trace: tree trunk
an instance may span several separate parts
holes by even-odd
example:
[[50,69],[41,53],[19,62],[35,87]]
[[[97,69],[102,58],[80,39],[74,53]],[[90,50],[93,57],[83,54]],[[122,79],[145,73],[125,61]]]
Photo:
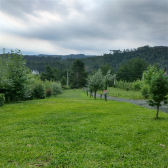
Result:
[[96,90],[94,93],[94,97],[96,100]]
[[159,107],[158,105],[157,108],[156,119],[158,119]]
[[92,92],[90,92],[90,97],[92,97]]

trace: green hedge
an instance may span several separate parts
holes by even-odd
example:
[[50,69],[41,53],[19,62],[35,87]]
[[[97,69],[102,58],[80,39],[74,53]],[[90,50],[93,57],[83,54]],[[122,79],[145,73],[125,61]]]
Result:
[[5,99],[4,94],[0,94],[0,106],[4,106],[3,105],[5,101]]

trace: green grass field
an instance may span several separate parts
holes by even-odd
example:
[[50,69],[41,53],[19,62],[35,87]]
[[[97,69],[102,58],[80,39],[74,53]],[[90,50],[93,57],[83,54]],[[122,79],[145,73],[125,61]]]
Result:
[[[141,93],[141,91],[135,91],[131,90],[127,91],[124,89],[116,88],[112,87],[108,87],[108,96],[112,96],[121,98],[132,99],[144,99]],[[99,91],[98,93],[102,94],[104,92]]]
[[154,119],[156,111],[142,107],[127,103],[123,103],[112,101],[96,100],[92,97],[87,97],[85,93],[80,90],[69,90],[54,98],[26,101],[13,104],[6,104],[2,107],[0,107],[0,168],[11,168],[15,167],[19,168],[34,167],[47,167],[52,168],[79,167],[83,168],[98,167],[112,167],[121,168],[119,167],[130,168],[134,167],[137,168],[147,167],[156,168],[168,168],[168,114],[161,112],[159,114],[160,119],[156,120]]

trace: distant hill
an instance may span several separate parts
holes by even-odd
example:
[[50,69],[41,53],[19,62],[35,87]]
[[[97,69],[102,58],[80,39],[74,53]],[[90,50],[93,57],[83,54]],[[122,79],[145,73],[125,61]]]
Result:
[[26,64],[28,68],[32,70],[36,70],[40,72],[45,71],[45,67],[46,65],[50,65],[50,66],[58,69],[63,72],[67,69],[70,69],[75,59],[80,59],[85,63],[85,67],[88,72],[92,72],[94,69],[98,69],[103,65],[108,63],[109,64],[114,68],[114,72],[118,72],[117,71],[123,63],[125,63],[131,59],[139,57],[140,58],[145,59],[148,63],[152,65],[156,62],[160,68],[168,67],[168,47],[166,46],[157,46],[153,47],[147,46],[143,46],[135,49],[126,49],[122,51],[119,51],[113,54],[105,54],[102,56],[97,56],[80,54],[62,55],[51,55],[41,54],[37,56],[34,56],[24,55],[24,59],[25,59],[27,63]]
[[[40,55],[36,55],[34,56],[45,57],[61,57],[61,59],[73,58],[77,59],[78,58],[84,58],[93,57],[96,55],[91,55],[77,54],[63,55],[54,55],[42,54],[38,54]],[[24,56],[28,56],[30,55],[26,55]]]
[[168,65],[168,47],[166,46],[158,46],[152,47],[148,46],[144,46],[136,49],[127,49],[123,51],[120,51],[116,53],[112,54],[105,54],[101,57],[95,57],[80,59],[85,63],[87,70],[88,71],[92,71],[90,70],[101,68],[99,67],[107,63],[108,63],[113,67],[115,72],[119,69],[122,64],[125,63],[131,59],[137,58],[138,57],[144,59],[150,64],[152,65],[156,63],[161,68],[167,67]]

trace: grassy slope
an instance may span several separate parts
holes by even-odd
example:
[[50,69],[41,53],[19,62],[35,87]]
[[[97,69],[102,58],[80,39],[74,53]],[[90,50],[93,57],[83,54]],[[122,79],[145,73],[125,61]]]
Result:
[[[168,160],[168,114],[160,112],[160,120],[154,120],[155,111],[127,103],[122,103],[113,101],[95,100],[78,90],[70,90],[61,95],[56,98],[52,98],[43,100],[36,100],[23,102],[15,104],[8,104],[0,108],[0,167],[22,167],[35,167],[39,166],[48,167],[116,167],[157,167],[159,168],[167,166]],[[166,148],[161,145],[162,144],[166,146]]]

